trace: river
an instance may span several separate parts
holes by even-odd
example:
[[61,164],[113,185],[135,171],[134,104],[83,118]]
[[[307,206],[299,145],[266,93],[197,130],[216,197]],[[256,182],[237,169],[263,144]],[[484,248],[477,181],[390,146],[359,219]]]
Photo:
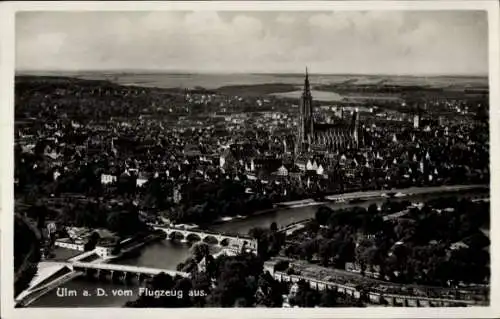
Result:
[[[307,206],[291,208],[280,208],[275,211],[252,216],[244,219],[238,219],[219,224],[213,225],[209,228],[216,231],[246,234],[254,227],[268,228],[272,222],[276,222],[279,227],[313,217],[318,206]],[[135,256],[115,261],[116,263],[157,268],[174,269],[190,255],[189,245],[164,240],[150,244],[143,248],[141,252]],[[56,289],[52,291],[32,303],[29,307],[121,307],[126,301],[136,299],[137,295],[131,296],[111,296],[111,292],[106,296],[73,297],[58,297]],[[86,289],[92,292],[99,288],[108,290],[120,288],[130,289],[123,285],[108,283],[93,283],[79,278],[59,286],[81,292]],[[367,207],[374,202],[379,205],[385,202],[383,197],[358,203],[330,203],[326,205],[334,209],[339,209],[357,206]],[[443,196],[440,192],[393,199],[398,201],[409,200],[417,202]],[[473,195],[469,191],[459,197],[469,197]],[[135,293],[137,287],[131,287]],[[485,191],[478,194],[485,194]]]

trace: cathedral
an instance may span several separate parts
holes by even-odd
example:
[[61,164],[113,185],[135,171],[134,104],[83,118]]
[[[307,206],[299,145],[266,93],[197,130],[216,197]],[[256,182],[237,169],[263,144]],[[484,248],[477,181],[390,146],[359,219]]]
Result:
[[302,95],[301,95],[299,107],[299,127],[295,152],[297,156],[316,151],[327,153],[333,153],[340,152],[347,149],[355,149],[361,146],[362,140],[360,141],[359,113],[355,110],[350,121],[345,121],[342,117],[334,123],[323,123],[315,122],[314,115],[313,98],[311,92],[307,69],[306,70],[305,81]]

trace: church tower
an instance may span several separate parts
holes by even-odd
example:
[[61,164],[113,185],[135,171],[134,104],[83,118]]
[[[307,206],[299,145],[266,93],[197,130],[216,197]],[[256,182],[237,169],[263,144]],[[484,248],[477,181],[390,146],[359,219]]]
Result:
[[415,115],[414,113],[413,121],[413,125],[415,129],[418,129],[420,127],[421,113],[422,113],[421,110],[420,104],[417,105],[417,111]]
[[310,145],[313,141],[314,135],[313,106],[312,96],[311,94],[307,68],[306,69],[306,73],[303,90],[299,106],[299,131],[297,144],[299,153],[302,153],[305,143]]

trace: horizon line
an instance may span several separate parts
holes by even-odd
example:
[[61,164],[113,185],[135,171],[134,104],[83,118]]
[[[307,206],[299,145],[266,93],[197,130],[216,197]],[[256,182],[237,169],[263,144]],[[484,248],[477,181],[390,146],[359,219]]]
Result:
[[[201,71],[179,70],[126,69],[60,69],[46,70],[26,69],[14,70],[15,75],[22,73],[73,73],[79,73],[97,72],[106,73],[134,73],[138,74],[143,73],[154,74],[158,74],[201,75],[241,75],[245,74],[250,75],[305,75],[304,71],[301,72],[297,71],[276,71],[272,72],[246,71]],[[370,73],[354,72],[350,73],[342,72],[337,73],[329,72],[310,72],[310,69],[308,74],[313,75],[354,76],[397,76],[420,77],[484,77],[489,78],[489,73],[424,73]]]

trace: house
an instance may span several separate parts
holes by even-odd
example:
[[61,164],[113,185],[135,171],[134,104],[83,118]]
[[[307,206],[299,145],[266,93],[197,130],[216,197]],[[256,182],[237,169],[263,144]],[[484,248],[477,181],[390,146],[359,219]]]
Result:
[[306,164],[306,170],[309,171],[317,171],[319,167],[318,166],[317,162],[315,160],[311,162],[311,160],[308,160]]
[[453,250],[465,249],[469,248],[469,246],[463,242],[461,241],[457,242],[456,242],[450,245],[450,249]]
[[319,175],[323,175],[324,173],[324,169],[322,165],[320,164],[316,170],[316,174]]
[[296,159],[295,163],[298,168],[302,171],[304,171],[306,170],[306,166],[309,160],[306,156],[302,155],[301,155]]
[[289,176],[293,178],[300,179],[302,175],[302,173],[300,169],[297,165],[290,165],[289,164],[288,169]]
[[288,176],[288,171],[284,165],[281,166],[277,169],[279,170],[277,170],[272,174],[283,177]]
[[[370,277],[374,278],[378,278],[380,275],[380,271],[381,269],[379,265],[368,265],[364,271],[364,275]],[[346,262],[345,266],[345,270],[351,272],[357,273],[361,273],[361,265],[355,262]]]
[[74,241],[68,238],[58,238],[54,243],[55,246],[67,249],[75,250],[83,252],[85,244],[84,241],[80,240],[74,240]]
[[137,187],[141,187],[149,180],[150,176],[150,174],[144,173],[140,173],[137,178],[136,181],[136,185]]
[[61,175],[61,173],[57,170],[56,169],[53,173],[53,180],[56,181]]
[[116,175],[106,174],[101,174],[101,184],[105,185],[115,183],[117,181],[117,177]]
[[95,249],[94,248],[94,252],[102,258],[107,258],[105,257],[113,256],[113,247],[111,246],[105,245],[107,246],[97,245]]

